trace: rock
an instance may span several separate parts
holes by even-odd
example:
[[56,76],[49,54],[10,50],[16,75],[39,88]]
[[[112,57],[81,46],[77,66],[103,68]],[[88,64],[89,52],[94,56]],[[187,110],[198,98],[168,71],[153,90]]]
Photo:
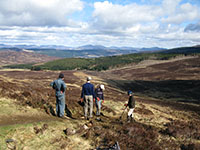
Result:
[[48,125],[47,124],[43,124],[42,129],[43,131],[47,129],[48,129]]
[[91,121],[88,123],[87,124],[88,127],[91,127],[95,124]]
[[66,128],[68,129],[64,130],[64,133],[67,135],[72,135],[76,133],[76,130],[74,129]]
[[14,140],[12,139],[6,139],[5,142],[8,143],[14,142]]
[[40,132],[40,129],[37,127],[34,127],[34,131],[36,135],[37,134]]
[[84,124],[83,129],[88,130],[89,128],[86,124],[85,126]]
[[44,125],[40,128],[39,129],[36,125],[34,128],[33,127],[35,134],[39,134],[39,133],[43,134],[43,133],[48,127],[48,125],[46,124],[42,124]]

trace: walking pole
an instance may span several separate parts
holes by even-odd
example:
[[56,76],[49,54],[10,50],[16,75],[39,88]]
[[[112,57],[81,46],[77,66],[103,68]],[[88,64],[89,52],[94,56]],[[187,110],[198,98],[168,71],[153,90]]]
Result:
[[127,106],[126,106],[119,119],[121,119],[124,113],[127,108]]

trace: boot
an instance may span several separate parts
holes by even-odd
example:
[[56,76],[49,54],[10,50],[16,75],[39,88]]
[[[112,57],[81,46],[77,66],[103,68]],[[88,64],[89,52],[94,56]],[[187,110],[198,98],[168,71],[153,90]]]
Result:
[[127,122],[129,123],[131,121],[131,117],[129,116],[127,116]]
[[131,118],[131,122],[135,122],[135,120],[132,116]]
[[135,122],[135,120],[132,114],[131,114],[130,118],[131,122]]

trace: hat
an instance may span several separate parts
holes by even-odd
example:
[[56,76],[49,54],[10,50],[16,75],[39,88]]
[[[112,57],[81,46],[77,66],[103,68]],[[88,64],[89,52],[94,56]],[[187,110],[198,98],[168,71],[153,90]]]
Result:
[[59,76],[59,78],[64,78],[64,74],[62,73],[60,73]]
[[87,78],[87,81],[90,81],[92,79],[89,75]]
[[133,93],[130,89],[127,93],[129,95]]
[[100,87],[102,90],[105,90],[105,88],[103,84],[101,84]]

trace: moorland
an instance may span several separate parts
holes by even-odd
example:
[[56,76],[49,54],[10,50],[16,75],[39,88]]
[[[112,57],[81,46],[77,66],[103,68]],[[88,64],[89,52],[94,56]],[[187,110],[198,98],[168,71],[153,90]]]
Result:
[[[200,98],[199,90],[200,88],[200,57],[198,53],[173,53],[147,53],[105,57],[89,59],[78,58],[64,59],[57,60],[41,64],[32,64],[30,68],[22,69],[11,68],[7,66],[0,71],[0,149],[21,149],[25,150],[34,149],[52,150],[59,149],[85,149],[85,150],[98,148],[100,149],[107,148],[117,142],[122,150],[131,149],[141,150],[152,149],[161,150],[165,149],[176,150],[187,150],[191,149],[196,150],[200,149]],[[80,100],[81,87],[85,82],[87,76],[91,76],[93,85],[105,84],[105,101],[102,108],[101,121],[97,121],[95,116],[89,121],[81,118],[83,115],[83,109],[79,102]],[[53,89],[48,85],[56,78],[61,71],[65,76],[65,81],[67,85],[66,98],[68,120],[55,117],[55,97]],[[124,104],[128,101],[127,90],[132,90],[136,99],[135,118],[135,122],[128,123],[126,120],[127,111],[124,111]],[[53,69],[65,64],[76,67],[73,68]],[[50,68],[47,64],[53,64]],[[78,64],[86,66],[82,68]],[[37,65],[40,69],[34,69]]]

